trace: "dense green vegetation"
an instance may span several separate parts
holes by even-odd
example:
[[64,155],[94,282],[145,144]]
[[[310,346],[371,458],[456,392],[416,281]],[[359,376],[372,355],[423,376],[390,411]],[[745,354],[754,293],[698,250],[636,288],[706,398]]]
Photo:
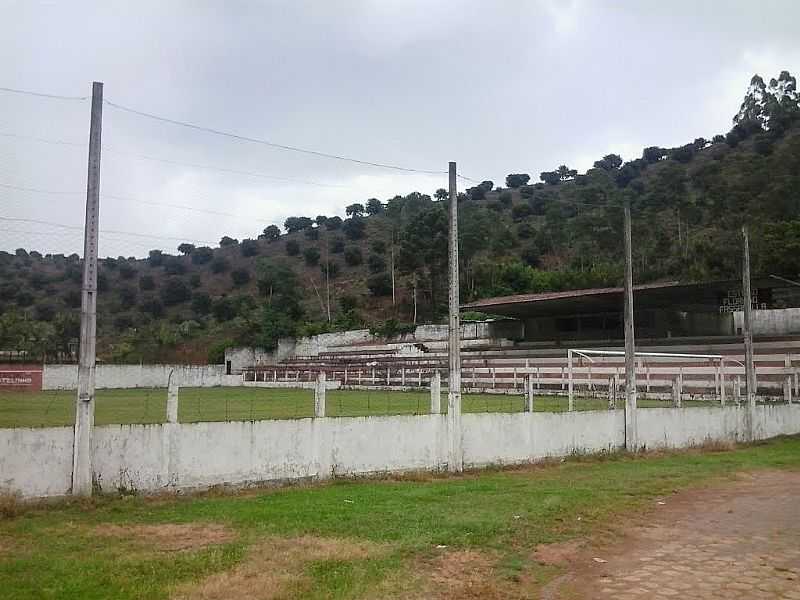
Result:
[[[600,158],[585,174],[563,165],[541,173],[536,184],[529,173],[508,174],[504,189],[487,180],[459,193],[462,299],[619,284],[622,272],[621,205],[632,202],[635,281],[720,279],[738,276],[740,225],[747,223],[752,232],[753,271],[796,278],[800,272],[800,100],[794,78],[786,72],[768,83],[755,76],[730,132],[673,148],[647,147],[640,158],[626,162],[614,153]],[[225,344],[257,344],[271,349],[281,336],[365,326],[378,330],[395,330],[407,323],[439,321],[446,308],[447,191],[440,189],[430,195],[414,192],[382,201],[376,198],[346,206],[346,216],[296,216],[286,219],[284,235],[272,224],[255,239],[222,238],[218,249],[181,244],[175,257],[153,249],[147,259],[109,258],[102,261],[99,283],[100,356],[108,361],[218,360]],[[0,349],[26,350],[37,356],[55,357],[68,351],[76,335],[81,269],[79,256],[47,255],[19,248],[15,254],[0,253]]]
[[[0,496],[0,583],[4,597],[18,599],[161,598],[250,596],[246,591],[267,589],[281,598],[473,597],[509,598],[537,596],[541,586],[561,571],[541,565],[530,558],[537,544],[585,538],[620,525],[654,506],[654,500],[688,487],[759,469],[796,469],[800,464],[800,439],[787,438],[731,451],[667,453],[656,456],[611,455],[600,459],[575,458],[551,465],[503,471],[486,471],[455,477],[424,475],[387,481],[338,481],[330,484],[228,494],[147,498],[128,495],[131,490],[120,490],[120,497],[102,497],[89,501],[25,507]],[[214,594],[214,581],[223,583]],[[452,566],[442,571],[443,560]]]

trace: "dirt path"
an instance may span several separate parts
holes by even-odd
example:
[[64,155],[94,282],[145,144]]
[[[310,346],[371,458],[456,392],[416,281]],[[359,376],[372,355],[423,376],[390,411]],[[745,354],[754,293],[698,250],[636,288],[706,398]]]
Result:
[[569,600],[706,599],[746,600],[773,599],[800,600],[800,472],[772,471],[741,475],[734,481],[669,496],[658,501],[652,513],[607,545],[583,548],[573,555],[571,572],[561,578],[545,591],[544,598]]

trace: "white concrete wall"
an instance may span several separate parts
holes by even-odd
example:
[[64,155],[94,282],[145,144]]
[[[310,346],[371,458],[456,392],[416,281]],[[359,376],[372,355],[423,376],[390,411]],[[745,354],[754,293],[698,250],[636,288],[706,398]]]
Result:
[[464,463],[471,466],[521,463],[556,456],[565,456],[575,453],[594,453],[617,450],[623,447],[625,439],[624,430],[625,422],[623,410],[613,411],[590,411],[565,413],[479,413],[462,415]]
[[[448,435],[446,415],[425,415],[173,424],[96,426],[93,441],[93,459],[96,481],[105,492],[122,488],[144,492],[207,487],[218,484],[240,485],[268,481],[415,470],[439,470],[446,465]],[[618,450],[624,444],[624,413],[620,410],[564,413],[486,413],[462,415],[463,463],[469,467],[530,462],[544,458]],[[70,427],[39,429],[0,429],[0,491],[17,492],[29,497],[65,495],[70,488],[73,431]],[[737,407],[715,408],[641,409],[637,412],[641,442],[648,448],[692,446],[709,441],[743,440],[745,409]],[[756,439],[800,433],[800,404],[756,407],[754,428]]]
[[[224,365],[191,366],[183,365],[98,365],[96,369],[96,388],[101,389],[112,388],[167,387],[170,372],[174,371],[180,386],[185,387],[211,387],[223,385],[236,385],[241,379],[240,375],[226,376]],[[43,390],[69,390],[77,388],[77,365],[49,365],[44,365]]]
[[42,497],[64,495],[70,490],[71,485],[74,429],[72,427],[0,429],[0,492],[10,491],[28,497]]
[[[758,336],[781,335],[800,333],[800,308],[784,308],[786,309],[753,310],[751,327],[754,335]],[[733,313],[734,327],[734,332],[743,328],[743,311],[737,311]]]

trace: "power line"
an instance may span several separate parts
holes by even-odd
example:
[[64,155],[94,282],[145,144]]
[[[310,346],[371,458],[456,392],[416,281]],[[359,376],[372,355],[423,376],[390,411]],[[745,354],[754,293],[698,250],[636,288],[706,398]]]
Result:
[[88,100],[89,96],[69,96],[37,92],[5,87],[0,87],[0,91],[25,95],[55,99],[72,100],[76,100],[80,101],[84,100]]
[[121,105],[104,99],[104,103],[116,109],[159,121],[233,139],[259,144],[278,149],[364,165],[401,171],[437,175],[446,174],[446,171],[417,169],[384,163],[373,162],[329,153],[271,142],[266,140],[223,131],[208,127],[156,115]]
[[[212,246],[215,242],[165,236],[158,236],[146,234],[116,230],[105,229],[101,229],[100,233],[152,239],[157,240],[164,240],[184,242],[192,242]],[[42,220],[0,216],[0,221],[4,221],[44,225],[63,229],[72,230],[83,231],[83,226],[74,226]]]
[[[226,212],[168,203],[162,203],[151,201],[143,200],[127,196],[123,196],[112,194],[101,194],[101,198],[105,198],[154,206],[158,206],[208,214],[218,216],[222,216],[244,220],[249,222],[256,221],[266,223],[273,223],[272,220],[260,218],[244,216]],[[49,190],[11,185],[10,184],[0,183],[0,187],[21,191],[28,192],[52,195],[67,195],[82,196],[85,192],[78,192]]]
[[[187,162],[134,153],[116,149],[112,147],[104,146],[102,151],[117,155],[128,156],[142,160],[214,171],[231,174],[289,182],[315,186],[345,189],[351,189],[350,186],[326,183],[303,179],[279,176],[258,172],[233,169],[212,165],[197,163]],[[26,140],[49,144],[72,146],[84,148],[87,144],[60,140],[55,140],[31,136],[26,136],[12,133],[0,132],[0,136]]]

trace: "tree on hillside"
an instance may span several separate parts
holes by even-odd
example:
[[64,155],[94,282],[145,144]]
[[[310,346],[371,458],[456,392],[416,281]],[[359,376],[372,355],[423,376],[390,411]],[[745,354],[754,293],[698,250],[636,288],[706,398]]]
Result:
[[161,289],[160,295],[164,305],[169,306],[179,304],[188,300],[191,298],[191,291],[188,285],[181,278],[175,277],[170,277],[165,282]]
[[220,239],[219,246],[222,247],[226,247],[233,246],[238,244],[238,240],[234,238],[228,236],[224,236]]
[[263,238],[270,242],[277,240],[281,234],[280,228],[275,225],[270,225],[263,230]]
[[382,202],[376,198],[370,198],[367,202],[365,208],[367,214],[371,216],[375,215],[380,214],[384,211],[384,207]]
[[178,251],[182,254],[187,255],[191,254],[194,250],[195,249],[195,245],[188,243],[181,243],[177,248]]
[[518,188],[523,185],[526,185],[530,180],[530,175],[526,174],[509,174],[506,178],[506,186],[512,188]]
[[353,240],[363,239],[366,225],[365,221],[362,217],[354,216],[345,221],[343,225],[343,230],[348,239]]
[[290,217],[285,220],[284,225],[287,233],[291,233],[303,230],[309,228],[313,225],[313,221],[307,217]]
[[212,260],[214,255],[213,251],[210,247],[202,246],[197,248],[193,251],[191,255],[191,259],[192,263],[196,265],[200,265],[208,263]]
[[149,251],[148,258],[148,263],[150,267],[157,267],[162,265],[164,256],[161,250],[155,249]]
[[219,274],[225,272],[229,269],[229,263],[227,259],[223,256],[219,256],[214,258],[211,264],[211,271],[216,274]]
[[250,281],[251,276],[248,270],[243,268],[241,269],[237,269],[231,272],[230,275],[234,286],[238,287],[242,286],[246,284]]
[[322,227],[327,221],[328,217],[324,215],[317,215],[314,220],[314,221],[318,227]]
[[434,197],[437,201],[441,201],[445,200],[449,197],[449,193],[447,189],[443,188],[439,188],[434,192]]
[[251,257],[257,255],[259,252],[259,246],[257,241],[252,239],[243,239],[240,246],[240,251],[243,257]]
[[594,162],[594,167],[600,169],[607,171],[612,171],[620,168],[623,163],[622,159],[619,155],[615,154],[607,154],[600,160]]
[[354,203],[346,207],[346,215],[349,217],[362,217],[365,210],[363,204],[358,203]]
[[330,231],[334,230],[338,230],[341,226],[343,221],[340,216],[334,216],[327,219],[325,223],[326,229]]

